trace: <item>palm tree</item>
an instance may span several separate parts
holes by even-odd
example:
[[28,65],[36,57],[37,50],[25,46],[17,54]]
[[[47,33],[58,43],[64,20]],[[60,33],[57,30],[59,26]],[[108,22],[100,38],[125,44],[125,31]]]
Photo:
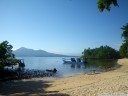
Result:
[[123,31],[122,36],[124,39],[124,43],[121,45],[120,50],[120,55],[123,57],[128,57],[128,22],[125,26],[124,24],[122,28],[121,28]]
[[123,30],[122,37],[124,37],[125,41],[124,39],[124,42],[128,42],[128,22],[125,26],[124,24],[123,27],[121,29]]

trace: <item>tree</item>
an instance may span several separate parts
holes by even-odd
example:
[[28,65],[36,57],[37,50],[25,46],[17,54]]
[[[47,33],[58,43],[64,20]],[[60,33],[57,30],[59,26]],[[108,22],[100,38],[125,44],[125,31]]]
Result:
[[117,51],[114,49],[108,46],[101,46],[98,48],[91,49],[89,48],[84,50],[82,58],[83,57],[84,58],[97,59],[115,59],[119,58],[119,56],[118,51]]
[[15,64],[16,58],[15,60],[15,56],[12,52],[12,50],[13,46],[8,43],[10,42],[6,41],[2,41],[4,42],[0,43],[0,68],[4,68],[2,67],[7,66]]
[[127,57],[128,59],[128,22],[125,26],[124,24],[123,27],[121,29],[123,30],[122,35],[122,36],[124,39],[124,41],[122,42],[125,42],[121,45],[120,49],[120,53],[121,57]]
[[122,35],[123,38],[124,36],[124,42],[128,42],[128,22],[125,26],[124,24],[123,27],[121,29],[123,30]]
[[[123,30],[122,35],[122,36],[124,39],[123,43],[120,48],[119,51],[121,57],[127,57],[128,59],[128,22],[125,26],[124,24],[123,27],[121,29]],[[118,6],[119,6],[117,0],[98,0],[97,4],[100,11],[101,12],[105,11],[103,10],[105,9],[109,11],[110,11],[111,7],[111,5]]]
[[109,11],[110,11],[111,7],[111,5],[113,5],[119,7],[117,0],[98,0],[97,4],[100,12],[103,12],[104,10],[105,9]]
[[127,57],[128,59],[128,42],[126,42],[122,44],[120,48],[120,56],[123,57]]

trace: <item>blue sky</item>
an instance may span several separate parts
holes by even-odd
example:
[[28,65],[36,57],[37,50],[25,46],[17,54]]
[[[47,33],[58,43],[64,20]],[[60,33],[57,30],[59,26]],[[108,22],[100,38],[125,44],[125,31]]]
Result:
[[112,8],[111,12],[105,11],[102,13],[100,13],[97,7],[97,1],[99,0],[0,0],[0,42],[4,41],[5,40],[9,41],[9,43],[13,45],[13,50],[15,50],[21,47],[24,47],[33,49],[38,50],[36,49],[41,49],[49,52],[65,54],[72,55],[81,55],[81,54],[84,49],[89,47],[92,48],[98,47],[102,45],[107,45],[112,47],[118,50],[122,42],[121,34],[122,30],[120,29],[123,25],[127,23],[128,19],[127,8],[128,10],[128,0],[118,0],[119,2],[119,8],[117,7],[112,7]]

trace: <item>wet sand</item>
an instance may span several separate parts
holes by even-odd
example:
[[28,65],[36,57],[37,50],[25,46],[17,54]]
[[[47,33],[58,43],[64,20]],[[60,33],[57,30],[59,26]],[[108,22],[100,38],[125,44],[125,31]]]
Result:
[[108,72],[89,74],[84,74],[76,76],[66,78],[62,78],[57,80],[48,81],[43,79],[44,78],[38,78],[25,80],[15,81],[11,82],[13,81],[1,83],[0,84],[0,96],[18,96],[16,95],[25,96],[102,96],[117,95],[124,95],[128,94],[128,59],[119,59],[117,63],[121,66],[115,70],[113,70]]

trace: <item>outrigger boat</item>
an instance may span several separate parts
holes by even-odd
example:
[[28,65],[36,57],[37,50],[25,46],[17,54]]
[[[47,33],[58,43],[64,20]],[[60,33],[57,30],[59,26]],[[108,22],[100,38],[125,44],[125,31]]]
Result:
[[65,64],[84,64],[85,62],[80,58],[73,58],[67,59],[63,58],[64,65]]

